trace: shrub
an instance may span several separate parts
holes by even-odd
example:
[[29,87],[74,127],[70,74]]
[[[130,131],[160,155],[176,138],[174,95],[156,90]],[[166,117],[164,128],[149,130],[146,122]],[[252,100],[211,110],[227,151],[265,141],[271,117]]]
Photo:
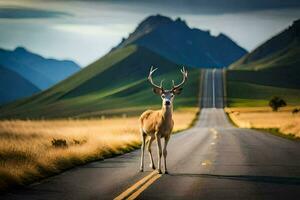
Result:
[[76,145],[81,145],[87,142],[87,140],[81,140],[73,139],[73,143]]
[[61,148],[65,148],[69,145],[67,145],[67,141],[64,139],[57,139],[53,138],[51,142],[52,144],[52,146]]
[[292,114],[297,114],[300,110],[300,109],[296,108],[295,107],[292,111]]
[[282,99],[280,97],[274,96],[276,97],[272,97],[272,98],[269,102],[269,106],[271,107],[273,111],[278,111],[279,108],[282,107],[286,106],[286,102]]

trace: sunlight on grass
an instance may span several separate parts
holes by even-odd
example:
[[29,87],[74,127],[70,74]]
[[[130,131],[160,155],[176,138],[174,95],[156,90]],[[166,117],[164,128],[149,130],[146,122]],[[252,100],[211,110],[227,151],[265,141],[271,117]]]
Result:
[[300,113],[292,114],[292,110],[297,107],[288,107],[282,108],[277,112],[272,112],[271,108],[267,107],[252,107],[246,108],[248,107],[236,108],[225,108],[226,111],[229,115],[231,119],[238,127],[245,128],[252,128],[265,129],[276,128],[282,133],[288,135],[293,135],[296,137],[300,137]]
[[[34,121],[28,120],[9,120],[0,121],[0,189],[4,189],[10,186],[29,183],[44,177],[60,172],[73,166],[127,152],[136,148],[140,145],[140,141],[138,117],[99,119],[86,119],[77,120],[73,119],[57,120],[38,120]],[[182,130],[190,127],[198,109],[193,108],[179,110],[174,113],[174,118],[175,124],[174,131]]]

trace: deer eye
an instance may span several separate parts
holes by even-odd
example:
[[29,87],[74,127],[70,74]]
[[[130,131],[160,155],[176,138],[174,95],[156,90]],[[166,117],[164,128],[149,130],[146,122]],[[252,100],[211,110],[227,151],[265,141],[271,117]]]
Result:
[[174,94],[171,94],[171,97],[174,97]]
[[163,98],[165,98],[165,95],[163,94],[160,96]]

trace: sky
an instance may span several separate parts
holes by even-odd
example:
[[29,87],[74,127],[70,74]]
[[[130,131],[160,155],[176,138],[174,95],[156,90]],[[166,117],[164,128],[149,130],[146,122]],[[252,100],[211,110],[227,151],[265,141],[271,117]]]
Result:
[[300,18],[300,0],[294,0],[181,0],[68,0],[0,0],[0,48],[12,50],[18,46],[22,46],[33,52],[49,58],[64,59],[69,59],[77,62],[80,66],[84,67],[103,56],[121,41],[123,37],[127,37],[143,19],[150,15],[162,14],[174,19],[180,17],[185,20],[190,27],[209,30],[213,36],[223,32],[242,47],[250,51],[268,39],[292,24],[293,21]]

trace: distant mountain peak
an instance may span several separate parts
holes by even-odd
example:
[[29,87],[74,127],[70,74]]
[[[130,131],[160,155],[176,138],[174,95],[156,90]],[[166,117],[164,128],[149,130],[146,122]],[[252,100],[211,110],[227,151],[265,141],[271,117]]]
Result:
[[188,27],[185,20],[183,20],[179,17],[174,20],[169,17],[158,14],[156,15],[152,15],[148,17],[141,22],[136,29],[136,31],[141,31],[147,29],[153,29],[158,28],[158,27],[163,25],[172,24],[180,26]]
[[16,47],[14,51],[17,52],[27,52],[29,51],[25,48],[21,46],[17,47]]
[[216,37],[223,38],[228,38],[225,34],[221,33]]
[[52,59],[45,58],[38,54],[31,52],[24,47],[20,46],[12,50],[6,50],[0,48],[0,64],[4,67],[17,73],[37,87],[41,89],[45,89],[62,80],[81,69],[75,62],[69,61],[64,61]]
[[172,23],[174,21],[171,18],[157,14],[158,15],[152,15],[148,17],[139,24],[135,32],[148,32],[158,27],[159,26]]
[[173,21],[172,19],[166,16],[165,16],[158,14],[156,15],[152,15],[143,20],[140,24],[160,24],[169,23]]
[[299,39],[300,35],[300,19],[296,20],[295,20],[290,28],[294,33],[296,38],[297,36]]
[[298,26],[299,28],[300,24],[300,19],[296,19],[298,20],[293,21],[293,26]]
[[112,51],[118,48],[122,48],[132,44],[145,47],[166,58],[178,64],[200,67],[223,67],[230,64],[248,52],[239,46],[227,36],[223,34],[216,36],[211,35],[209,31],[195,28],[190,28],[185,21],[179,17],[175,19],[157,14],[159,15],[152,15],[143,20],[129,36],[128,38],[123,38],[120,44],[113,48]]
[[175,23],[180,25],[187,26],[186,21],[181,19],[179,16],[177,19],[176,17]]

